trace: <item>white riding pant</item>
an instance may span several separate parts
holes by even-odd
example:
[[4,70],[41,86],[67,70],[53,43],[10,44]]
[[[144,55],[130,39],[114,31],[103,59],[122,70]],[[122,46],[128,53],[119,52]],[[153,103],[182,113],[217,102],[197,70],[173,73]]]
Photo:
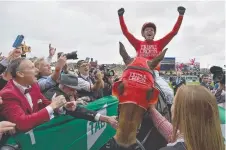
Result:
[[159,75],[159,71],[155,70],[154,69],[155,77],[155,81],[159,86],[162,91],[165,95],[167,104],[172,104],[173,102],[174,94],[173,90],[165,80],[160,76]]

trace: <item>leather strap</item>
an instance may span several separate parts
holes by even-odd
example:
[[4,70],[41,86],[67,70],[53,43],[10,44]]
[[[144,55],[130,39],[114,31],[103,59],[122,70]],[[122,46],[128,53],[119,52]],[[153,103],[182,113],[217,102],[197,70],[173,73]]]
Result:
[[152,70],[145,68],[137,66],[127,66],[125,70],[131,69],[144,71],[150,73],[155,79],[155,75]]

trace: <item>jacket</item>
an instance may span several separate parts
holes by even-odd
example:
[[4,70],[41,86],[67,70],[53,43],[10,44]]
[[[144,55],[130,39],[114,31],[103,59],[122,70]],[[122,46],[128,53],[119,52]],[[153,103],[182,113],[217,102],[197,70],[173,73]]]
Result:
[[47,110],[45,107],[49,105],[50,101],[45,98],[40,91],[39,85],[35,83],[31,86],[30,97],[31,95],[33,106],[33,110],[31,107],[28,102],[28,101],[23,93],[17,88],[13,82],[13,80],[10,80],[6,85],[0,92],[0,96],[2,97],[3,103],[0,108],[0,115],[4,117],[5,120],[12,122],[16,124],[16,128],[21,131],[28,131],[33,128],[41,124],[50,120],[50,118]]
[[[83,119],[91,121],[95,121],[95,117],[97,113],[97,112],[89,110],[81,106],[77,106],[77,107],[74,112],[70,111],[67,111],[66,109],[66,114],[67,114],[80,119]],[[65,93],[57,86],[58,87],[54,87],[45,92],[44,94],[46,97],[47,98],[51,100],[54,94],[56,93],[56,96],[60,95],[64,95],[64,96],[68,102],[69,100],[69,98],[67,94]]]

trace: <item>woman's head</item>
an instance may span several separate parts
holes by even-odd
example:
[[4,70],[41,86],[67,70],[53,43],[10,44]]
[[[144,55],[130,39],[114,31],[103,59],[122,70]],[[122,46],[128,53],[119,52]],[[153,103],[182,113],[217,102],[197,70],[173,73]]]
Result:
[[220,122],[219,118],[218,109],[215,96],[207,89],[205,87],[198,85],[182,85],[178,90],[177,94],[176,94],[172,108],[173,132],[173,140],[177,139],[177,132],[179,131],[183,134],[187,148],[189,150],[200,150],[209,149],[214,150],[212,149],[223,150],[223,138],[220,126]]

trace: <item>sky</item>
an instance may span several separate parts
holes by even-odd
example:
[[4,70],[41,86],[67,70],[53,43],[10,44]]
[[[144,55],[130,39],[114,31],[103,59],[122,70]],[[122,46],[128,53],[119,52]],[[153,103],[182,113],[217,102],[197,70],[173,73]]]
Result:
[[171,31],[178,17],[177,6],[184,6],[186,10],[182,24],[178,34],[174,38],[167,46],[168,50],[166,56],[169,57],[176,57],[177,61],[182,61],[187,62],[191,59],[194,58],[201,63],[201,67],[208,67],[212,65],[221,65],[225,64],[225,1],[204,1],[200,2],[196,1],[140,1],[135,2],[123,1],[70,1],[66,2],[60,1],[56,2],[52,1],[48,1],[34,2],[36,1],[13,2],[1,1],[0,4],[0,48],[5,56],[13,49],[12,45],[15,39],[18,34],[24,34],[26,43],[31,46],[32,51],[27,57],[42,57],[48,55],[48,44],[51,43],[53,47],[57,47],[57,52],[63,52],[68,53],[77,50],[79,59],[84,59],[87,57],[92,57],[100,63],[121,63],[122,60],[119,54],[119,40],[123,43],[131,56],[137,55],[134,49],[122,33],[119,22],[117,10],[123,7],[125,11],[124,15],[125,21],[130,32],[138,39],[143,40],[141,33],[141,27],[146,22],[154,22],[157,27],[157,32],[154,40],[161,38]]

